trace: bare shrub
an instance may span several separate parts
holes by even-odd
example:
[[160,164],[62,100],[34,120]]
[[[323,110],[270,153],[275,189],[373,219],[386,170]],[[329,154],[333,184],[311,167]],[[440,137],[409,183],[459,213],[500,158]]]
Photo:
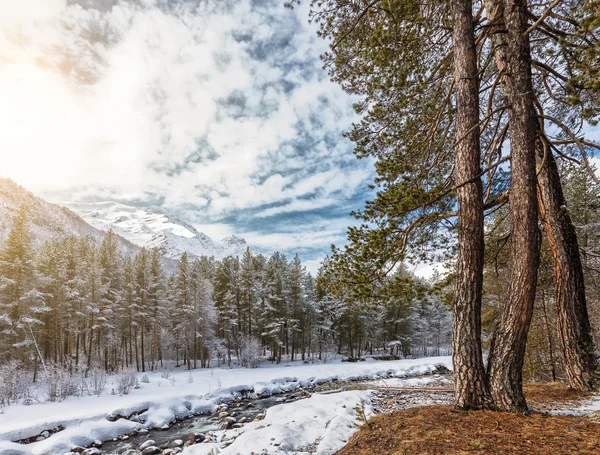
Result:
[[92,368],[88,373],[88,389],[90,394],[100,396],[105,390],[107,386],[107,373],[103,369],[99,368]]
[[61,401],[70,396],[77,395],[79,388],[77,382],[74,377],[71,376],[67,368],[57,363],[46,363],[45,369],[42,371],[41,376],[40,387],[44,398],[49,402]]
[[141,382],[144,383],[150,383],[150,380],[148,375],[146,374],[144,374],[141,379]]
[[126,369],[118,373],[115,378],[116,392],[120,395],[128,395],[131,390],[138,385],[136,370]]
[[240,362],[243,367],[250,368],[256,368],[260,365],[261,355],[261,347],[259,339],[255,337],[251,336],[243,336],[240,340]]
[[19,400],[27,395],[29,379],[24,370],[21,362],[17,360],[12,360],[0,366],[0,408],[3,408]]

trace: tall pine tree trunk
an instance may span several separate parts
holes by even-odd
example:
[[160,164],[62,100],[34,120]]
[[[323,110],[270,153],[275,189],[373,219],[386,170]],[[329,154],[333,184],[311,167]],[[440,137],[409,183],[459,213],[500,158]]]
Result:
[[143,316],[141,319],[140,335],[141,341],[140,351],[141,355],[141,371],[144,372],[146,371],[145,366],[145,350],[144,339],[145,323],[145,319]]
[[155,371],[156,367],[157,353],[157,328],[158,310],[158,306],[156,301],[154,306],[153,321],[153,330],[152,353],[152,362],[151,371]]
[[453,20],[454,75],[456,83],[456,145],[455,163],[458,205],[459,209],[458,224],[458,248],[453,308],[453,361],[455,386],[454,405],[456,409],[482,409],[490,402],[485,379],[485,372],[481,347],[481,316],[484,240],[484,221],[482,183],[480,176],[479,107],[479,86],[471,0],[452,0]]
[[511,156],[510,215],[511,221],[511,265],[508,299],[502,309],[500,322],[495,333],[489,356],[489,378],[491,391],[497,410],[528,412],[522,389],[522,371],[528,333],[534,305],[539,257],[539,234],[537,226],[536,169],[535,145],[537,120],[534,106],[529,39],[525,32],[527,28],[527,16],[526,5],[523,0],[506,0],[503,14],[507,40],[507,80],[511,87],[508,91]]
[[[579,390],[590,390],[595,387],[597,379],[595,373],[598,365],[594,354],[595,350],[587,309],[583,271],[575,228],[568,213],[558,170],[552,151],[544,149],[544,143],[540,140],[536,140],[537,191],[539,214],[549,241],[553,260],[555,284],[555,297],[557,309],[558,323],[566,372],[570,387]],[[492,36],[498,70],[507,69],[507,40],[503,23],[503,5],[501,0],[485,0],[489,23],[496,23]],[[509,79],[506,74],[502,79],[503,91],[508,95],[511,88]],[[536,123],[536,133],[540,134],[540,124]]]
[[552,335],[552,329],[549,320],[547,312],[546,302],[545,295],[545,290],[542,290],[541,295],[540,293],[542,308],[542,314],[544,322],[547,338],[548,351],[551,371],[552,381],[556,381],[556,366],[554,350],[554,345]]
[[588,315],[583,271],[576,231],[567,209],[557,166],[551,151],[544,149],[540,140],[536,150],[537,161],[540,168],[538,176],[538,199],[543,228],[547,235],[554,266],[555,294],[558,324],[566,374],[570,387],[577,390],[593,390],[597,385],[597,360],[595,354],[595,347]]

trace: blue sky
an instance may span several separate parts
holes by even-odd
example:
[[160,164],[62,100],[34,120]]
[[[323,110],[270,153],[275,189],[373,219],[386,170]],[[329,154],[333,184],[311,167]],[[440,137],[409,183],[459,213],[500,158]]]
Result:
[[351,144],[341,135],[353,122],[352,98],[329,80],[318,55],[327,48],[308,21],[308,5],[286,10],[281,0],[198,1],[32,0],[3,0],[0,31],[0,98],[5,100],[0,119],[10,132],[0,140],[0,149],[15,151],[0,172],[49,200],[99,201],[112,200],[141,206],[157,205],[192,224],[216,239],[232,234],[240,235],[261,251],[299,252],[312,271],[333,244],[344,243],[346,226],[353,222],[348,211],[362,207],[374,172],[370,163],[354,158]]

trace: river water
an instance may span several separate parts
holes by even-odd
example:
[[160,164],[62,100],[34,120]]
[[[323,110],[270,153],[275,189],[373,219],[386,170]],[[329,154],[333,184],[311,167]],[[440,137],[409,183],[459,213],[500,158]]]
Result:
[[[149,439],[154,440],[159,448],[174,447],[173,443],[177,440],[186,441],[191,434],[202,434],[219,429],[221,422],[211,415],[200,415],[174,423],[166,430],[152,430],[145,434],[130,435],[128,440],[106,441],[101,448],[102,455],[140,455],[138,448]],[[261,399],[247,400],[229,403],[228,413],[238,421],[243,417],[251,421],[258,415],[264,413],[268,408],[282,403],[284,396],[280,395]]]

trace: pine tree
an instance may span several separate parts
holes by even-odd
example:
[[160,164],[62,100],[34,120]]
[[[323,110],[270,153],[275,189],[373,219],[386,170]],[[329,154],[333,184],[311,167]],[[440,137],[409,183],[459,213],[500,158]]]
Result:
[[8,237],[0,253],[0,290],[2,297],[2,302],[0,308],[5,327],[2,332],[6,345],[2,352],[9,353],[8,347],[11,343],[16,343],[19,337],[31,329],[24,321],[28,312],[27,303],[23,297],[31,289],[34,270],[33,265],[32,238],[27,219],[27,209],[21,205],[14,217]]

